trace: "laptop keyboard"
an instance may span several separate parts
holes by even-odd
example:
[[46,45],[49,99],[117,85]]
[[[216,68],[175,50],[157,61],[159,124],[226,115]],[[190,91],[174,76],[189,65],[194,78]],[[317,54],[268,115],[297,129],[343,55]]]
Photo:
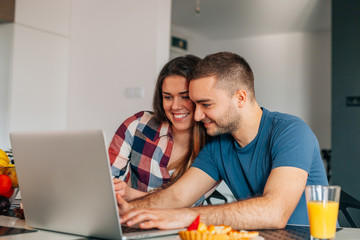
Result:
[[121,228],[122,226],[122,232],[124,233],[128,233],[139,232],[150,231],[154,230],[158,231],[160,230],[155,228],[151,229],[144,229],[133,227],[123,226],[122,224]]

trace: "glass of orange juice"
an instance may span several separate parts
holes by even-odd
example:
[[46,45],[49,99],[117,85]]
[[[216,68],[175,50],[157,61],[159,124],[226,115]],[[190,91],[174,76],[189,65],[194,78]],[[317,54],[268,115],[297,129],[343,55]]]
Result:
[[308,213],[310,227],[310,231],[311,239],[315,240],[320,239],[334,239],[335,237],[337,221],[341,188],[340,186],[330,186],[314,185],[306,186],[305,191]]

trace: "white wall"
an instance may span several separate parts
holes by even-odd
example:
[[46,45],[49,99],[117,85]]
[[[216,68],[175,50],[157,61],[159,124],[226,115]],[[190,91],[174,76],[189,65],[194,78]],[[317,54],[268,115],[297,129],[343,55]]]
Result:
[[[204,42],[204,38],[195,33],[177,26],[172,26],[172,33],[182,34],[187,37],[189,46],[199,46],[199,48],[195,47],[189,48],[188,53],[192,53],[202,57],[208,54],[221,51],[228,51],[235,52],[242,56],[248,61],[252,68],[255,76],[255,85],[256,97],[260,105],[272,111],[278,111],[292,114],[300,117],[309,124],[318,138],[321,148],[331,148],[331,47],[330,32],[311,32],[287,33],[234,39],[214,40],[208,39]],[[208,50],[203,49],[208,46]],[[201,43],[210,43],[209,45]]]
[[[101,1],[97,0],[17,0],[15,22],[12,32],[7,36],[13,39],[13,48],[11,64],[9,73],[11,77],[6,83],[1,76],[1,86],[8,84],[10,89],[7,103],[0,106],[1,120],[8,118],[9,125],[0,129],[0,148],[9,148],[8,132],[16,130],[47,130],[95,128],[104,130],[108,143],[121,122],[127,117],[142,109],[151,109],[152,94],[156,76],[162,65],[169,60],[169,45],[171,1],[163,0],[134,1],[116,0]],[[125,98],[124,94],[126,87],[144,87],[144,98]]]
[[256,97],[260,105],[265,107],[272,111],[278,111],[292,114],[300,117],[309,124],[318,138],[321,148],[331,148],[331,142],[331,51],[330,32],[325,32],[303,33],[288,33],[239,39],[230,39],[216,42],[217,51],[232,51],[238,53],[247,59],[253,70],[255,77],[255,85]]
[[13,58],[10,106],[10,120],[9,125],[11,130],[44,130],[51,129],[56,130],[61,129],[65,129],[67,90],[68,39],[49,32],[36,29],[18,24],[15,24]]
[[[68,29],[70,18],[69,10],[70,8],[70,0],[61,1],[51,0],[47,1],[41,0],[17,0],[16,4],[11,71],[9,105],[9,126],[8,131],[25,130],[57,130],[66,128],[66,110],[68,74],[68,55],[69,33]],[[8,140],[8,134],[5,135],[7,142]],[[11,147],[9,141],[7,146]]]
[[[104,130],[109,141],[119,125],[125,118],[141,110],[151,110],[153,89],[158,72],[163,64],[167,63],[169,56],[170,12],[170,1],[130,1],[108,1],[102,5],[97,1],[79,0],[73,2],[70,47],[71,54],[70,59],[68,111],[67,124],[69,128],[100,128]],[[144,98],[126,98],[125,89],[132,87],[144,87]]]
[[216,46],[214,41],[206,37],[199,34],[193,32],[185,28],[174,25],[171,25],[171,36],[175,36],[187,40],[187,51],[179,50],[175,49],[170,51],[170,58],[172,59],[178,56],[183,56],[186,52],[195,54],[200,57],[204,57],[210,53],[212,53],[216,51]]

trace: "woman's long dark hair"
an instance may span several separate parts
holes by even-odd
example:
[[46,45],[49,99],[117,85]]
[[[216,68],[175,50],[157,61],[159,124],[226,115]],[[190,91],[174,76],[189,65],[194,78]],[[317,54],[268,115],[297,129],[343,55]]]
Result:
[[[196,66],[201,60],[199,57],[192,55],[185,55],[187,56],[178,57],[173,59],[166,64],[161,70],[156,83],[153,100],[153,106],[154,116],[157,121],[162,122],[168,121],[171,126],[171,122],[167,117],[163,108],[163,103],[162,88],[165,77],[177,75],[185,77],[189,81],[192,79]],[[195,122],[193,126],[192,131],[190,142],[190,148],[186,151],[171,177],[170,184],[174,182],[183,175],[193,162],[193,161],[200,151],[204,145],[206,141],[207,136],[206,131],[202,123]]]

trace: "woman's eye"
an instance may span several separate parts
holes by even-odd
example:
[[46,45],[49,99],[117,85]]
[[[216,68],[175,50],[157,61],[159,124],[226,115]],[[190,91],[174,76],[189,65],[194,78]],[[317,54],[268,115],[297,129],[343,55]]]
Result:
[[163,96],[164,99],[168,100],[172,98],[171,96]]
[[190,99],[189,96],[182,96],[183,99]]
[[211,105],[209,104],[203,104],[201,105],[205,108],[207,108]]

